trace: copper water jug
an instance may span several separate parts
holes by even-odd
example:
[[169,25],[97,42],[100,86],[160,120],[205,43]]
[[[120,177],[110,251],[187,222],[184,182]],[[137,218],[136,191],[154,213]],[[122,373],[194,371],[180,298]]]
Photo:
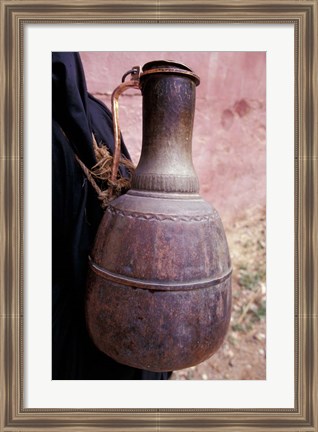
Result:
[[231,309],[231,266],[228,248],[223,226],[217,211],[200,197],[198,179],[192,164],[192,134],[195,104],[195,91],[200,79],[185,65],[169,61],[154,61],[143,66],[142,70],[133,69],[130,85],[141,88],[143,100],[143,136],[141,157],[133,177],[131,189],[125,194],[111,201],[105,211],[90,258],[86,311],[89,332],[96,346],[118,362],[138,368],[153,371],[170,371],[193,366],[212,356],[222,344],[229,325]]

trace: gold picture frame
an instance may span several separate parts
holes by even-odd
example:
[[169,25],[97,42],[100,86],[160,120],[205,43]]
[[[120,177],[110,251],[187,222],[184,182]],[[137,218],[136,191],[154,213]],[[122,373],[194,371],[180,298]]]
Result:
[[[318,115],[318,4],[317,0],[243,0],[239,2],[211,0],[152,0],[94,0],[71,2],[64,0],[0,0],[0,26],[1,38],[0,61],[0,200],[0,270],[1,291],[0,368],[0,431],[7,431],[72,430],[91,431],[183,431],[278,431],[301,432],[318,431],[318,366],[317,357],[318,277],[318,248],[314,248],[318,237]],[[23,406],[23,224],[23,44],[24,26],[28,23],[144,23],[156,25],[163,23],[216,23],[293,24],[295,29],[295,253],[295,405],[292,409],[69,409],[30,409]]]

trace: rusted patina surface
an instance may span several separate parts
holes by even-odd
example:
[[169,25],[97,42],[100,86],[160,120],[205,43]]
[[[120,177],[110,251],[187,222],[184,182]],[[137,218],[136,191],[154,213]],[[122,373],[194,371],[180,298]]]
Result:
[[229,253],[222,224],[217,212],[198,195],[198,180],[193,168],[191,150],[195,95],[195,88],[199,80],[187,67],[169,62],[153,62],[144,66],[140,79],[140,85],[143,96],[143,136],[142,155],[134,176],[131,190],[126,194],[112,201],[106,211],[98,232],[95,245],[91,255],[87,295],[87,322],[92,339],[98,348],[119,362],[139,368],[155,371],[165,371],[185,368],[201,362],[212,355],[221,345],[228,328],[231,310],[231,271]]

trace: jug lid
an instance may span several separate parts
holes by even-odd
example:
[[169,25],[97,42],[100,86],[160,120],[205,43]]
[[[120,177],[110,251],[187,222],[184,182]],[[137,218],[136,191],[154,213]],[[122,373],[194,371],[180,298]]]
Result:
[[175,73],[192,77],[194,80],[196,85],[198,86],[200,82],[200,79],[189,67],[182,63],[171,60],[155,60],[146,63],[142,68],[142,72],[140,75],[140,77],[154,73]]

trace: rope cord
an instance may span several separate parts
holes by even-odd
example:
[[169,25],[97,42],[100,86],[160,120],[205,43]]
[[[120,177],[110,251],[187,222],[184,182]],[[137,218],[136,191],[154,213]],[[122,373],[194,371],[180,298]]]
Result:
[[[97,194],[98,199],[101,201],[101,207],[105,209],[111,200],[120,195],[123,189],[129,189],[131,186],[131,175],[129,178],[125,178],[118,174],[116,179],[112,179],[113,156],[109,152],[105,145],[98,146],[94,134],[92,134],[93,142],[93,147],[97,162],[91,169],[87,168],[77,155],[75,155],[76,159],[81,167],[88,180]],[[120,164],[124,165],[129,170],[130,174],[134,171],[134,166],[132,162],[126,158],[121,157]],[[102,185],[105,185],[105,189],[99,186],[95,180],[102,180]]]
[[[111,200],[112,200],[121,194],[123,189],[129,189],[131,186],[131,178],[135,168],[132,162],[128,159],[124,157],[120,157],[120,163],[127,168],[130,173],[129,178],[122,177],[118,171],[117,176],[113,181],[112,178],[113,157],[109,152],[105,144],[100,143],[99,147],[92,132],[92,135],[93,148],[97,162],[90,170],[75,153],[75,157],[91,185],[97,194],[97,196],[101,203],[101,207],[105,209]],[[69,140],[63,129],[60,127],[63,134],[67,140]],[[94,179],[101,181],[102,187],[100,187]]]

